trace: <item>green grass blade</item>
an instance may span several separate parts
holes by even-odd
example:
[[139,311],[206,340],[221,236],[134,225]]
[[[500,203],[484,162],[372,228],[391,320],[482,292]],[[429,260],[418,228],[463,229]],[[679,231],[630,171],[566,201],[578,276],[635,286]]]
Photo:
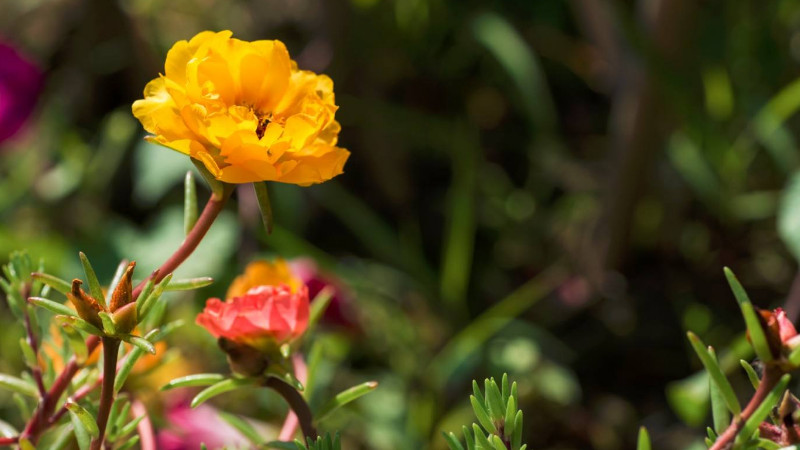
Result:
[[711,379],[717,386],[729,410],[734,414],[741,414],[741,407],[733,389],[714,358],[710,355],[702,341],[693,332],[688,332],[687,335],[693,348],[697,354]]

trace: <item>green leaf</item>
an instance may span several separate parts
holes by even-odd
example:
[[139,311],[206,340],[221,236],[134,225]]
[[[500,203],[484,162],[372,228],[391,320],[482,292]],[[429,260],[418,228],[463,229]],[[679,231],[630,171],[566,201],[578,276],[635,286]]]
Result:
[[688,332],[687,335],[693,348],[697,354],[712,380],[717,386],[729,410],[734,414],[741,414],[741,407],[731,386],[727,379],[721,370],[715,359],[711,357],[705,346],[700,339],[693,332]]
[[218,414],[223,420],[232,426],[248,439],[252,443],[257,446],[262,444],[264,440],[250,423],[243,419],[235,415],[223,411],[219,411]]
[[230,378],[219,382],[205,389],[196,395],[192,400],[190,405],[193,409],[211,398],[224,393],[246,386],[250,386],[256,384],[256,380],[248,378]]
[[192,158],[191,160],[203,178],[209,186],[212,192],[212,194],[218,198],[222,198],[224,194],[226,188],[224,183],[216,179],[208,170],[203,163]]
[[91,295],[105,310],[106,304],[104,295],[96,274],[87,257],[83,252],[79,252],[80,259],[86,276]]
[[0,388],[6,389],[17,393],[31,397],[38,398],[38,390],[34,384],[25,380],[6,374],[0,374]]
[[198,218],[198,212],[196,186],[192,171],[187,171],[184,181],[184,230],[186,235],[188,235],[194,226]]
[[504,436],[509,437],[513,435],[514,429],[514,418],[517,410],[516,399],[514,396],[509,396],[507,404],[506,411],[504,418]]
[[464,448],[459,441],[455,434],[451,432],[449,433],[441,432],[447,442],[450,450],[464,450]]
[[70,419],[73,426],[73,430],[80,450],[89,450],[91,442],[91,437],[87,429],[81,422],[77,416],[70,414]]
[[117,334],[117,330],[116,325],[112,317],[109,313],[105,312],[99,312],[98,315],[101,319],[104,333],[108,335],[113,336]]
[[796,367],[800,365],[800,345],[792,350],[788,357],[788,360],[793,367]]
[[[730,417],[726,405],[726,403],[717,385],[709,378],[710,395],[714,428],[718,432],[724,431],[730,423]],[[708,350],[711,357],[718,363],[718,361],[715,353],[710,346]]]
[[65,405],[71,416],[75,417],[92,438],[95,438],[99,436],[99,430],[94,416],[84,408],[70,399],[68,399]]
[[475,414],[479,422],[483,428],[490,432],[494,433],[498,432],[494,424],[486,410],[482,407],[480,403],[475,396],[470,396],[470,401],[472,405]]
[[93,325],[80,318],[76,316],[60,315],[55,317],[56,322],[57,322],[63,326],[68,325],[75,328],[86,332],[93,335],[102,336],[105,334],[102,331]]
[[132,421],[128,422],[127,424],[120,428],[119,432],[117,433],[120,438],[127,435],[134,431],[138,425],[145,417],[145,414],[137,417]]
[[18,436],[19,432],[10,424],[0,419],[0,437],[8,438]]
[[26,338],[20,338],[19,342],[22,354],[25,362],[28,367],[32,369],[37,368],[39,364],[38,360],[34,351],[30,344]]
[[261,214],[263,224],[268,234],[272,234],[273,222],[273,214],[267,188],[266,182],[254,182],[253,185]]
[[651,450],[651,444],[649,434],[646,428],[643,426],[640,427],[637,441],[637,450]]
[[516,414],[514,421],[514,432],[511,440],[513,449],[519,449],[521,444],[522,435],[523,427],[523,413],[520,409]]
[[144,304],[149,298],[154,286],[154,279],[157,272],[154,272],[147,280],[142,290],[136,300],[137,317],[141,317],[141,311]]
[[326,286],[314,298],[310,305],[309,319],[307,329],[313,329],[314,327],[323,316],[333,297],[334,292],[334,288],[330,286]]
[[124,335],[119,338],[131,344],[144,351],[154,355],[156,352],[154,345],[148,340],[138,336],[130,335]]
[[[78,363],[82,364],[88,359],[88,350],[83,337],[77,328],[68,323],[61,323],[60,330],[65,337]],[[56,316],[60,318],[65,316]]]
[[54,289],[59,292],[65,295],[70,292],[71,288],[71,284],[68,282],[55,276],[44,273],[38,272],[32,274],[33,279],[40,281]]
[[191,290],[201,288],[209,285],[213,283],[213,278],[209,277],[197,277],[199,278],[184,279],[180,279],[172,281],[166,286],[165,291],[170,291]]
[[36,450],[36,448],[28,438],[21,438],[18,443],[19,447],[20,450]]
[[266,448],[270,449],[287,450],[307,450],[307,447],[299,441],[292,442],[276,441],[271,441],[264,444]]
[[44,308],[56,314],[70,316],[76,316],[77,312],[62,304],[51,300],[38,297],[29,297],[28,301],[33,304],[40,307]]
[[[141,308],[137,312],[141,322],[151,310],[154,305],[159,299],[174,275],[169,274],[158,283],[150,294],[142,303]],[[137,303],[137,309],[139,306]]]
[[324,406],[317,415],[317,421],[321,421],[331,413],[337,409],[367,394],[377,388],[378,384],[376,381],[370,381],[352,387],[339,393]]
[[146,350],[136,346],[129,352],[118,371],[118,372],[115,378],[114,388],[114,392],[118,393],[124,385],[129,375],[136,363]]
[[71,444],[74,427],[70,424],[66,424],[60,428],[53,441],[50,443],[49,450],[62,450],[66,449],[69,444]]
[[772,361],[773,357],[769,347],[761,324],[756,315],[751,302],[746,292],[736,277],[730,269],[725,267],[724,272],[730,286],[740,306],[753,347],[756,354],[762,361],[767,362]]
[[472,426],[475,437],[476,448],[482,448],[488,450],[492,449],[493,447],[489,441],[486,434],[481,429],[477,424],[473,424]]
[[487,379],[484,386],[486,395],[487,411],[493,422],[503,418],[505,413],[505,409],[500,389],[493,378],[491,380]]
[[195,374],[177,378],[170,381],[160,389],[163,390],[168,390],[176,388],[185,387],[210,386],[226,379],[224,375],[212,373],[205,373],[203,374]]
[[131,448],[136,445],[139,441],[141,436],[137,435],[133,435],[125,442],[119,446],[114,448],[117,450],[127,450]]
[[[757,389],[760,382],[760,379],[757,374],[753,368],[748,362],[744,360],[740,360],[740,364],[744,369],[746,373],[749,380],[754,388]],[[791,355],[790,360],[791,362]]]
[[476,399],[476,400],[481,406],[485,411],[486,408],[486,404],[484,399],[484,395],[479,386],[479,385],[476,380],[472,381],[473,394]]
[[783,375],[775,386],[751,415],[745,422],[737,435],[734,446],[738,443],[742,443],[745,440],[749,439],[757,429],[759,424],[763,422],[780,399],[785,391],[791,377],[789,374]]

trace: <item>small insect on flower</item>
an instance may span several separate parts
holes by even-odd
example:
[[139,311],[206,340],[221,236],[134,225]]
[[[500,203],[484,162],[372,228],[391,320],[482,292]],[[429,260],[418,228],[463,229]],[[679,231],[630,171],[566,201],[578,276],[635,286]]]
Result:
[[206,31],[198,34],[188,41],[179,41],[167,53],[164,74],[146,84],[143,99],[133,103],[133,113],[151,135],[146,139],[190,156],[201,163],[218,180],[229,183],[245,183],[263,181],[275,181],[305,186],[326,181],[341,173],[350,152],[337,146],[340,125],[334,118],[337,107],[334,100],[333,83],[329,77],[298,69],[282,41],[272,40],[247,42],[232,38],[231,31],[214,32]]

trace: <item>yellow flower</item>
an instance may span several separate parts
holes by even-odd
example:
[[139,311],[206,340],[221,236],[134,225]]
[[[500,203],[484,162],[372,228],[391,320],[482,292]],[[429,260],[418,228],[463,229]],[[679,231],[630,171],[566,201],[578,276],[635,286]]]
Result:
[[262,260],[258,260],[251,263],[245,268],[245,273],[235,278],[227,291],[226,298],[229,299],[236,297],[244,296],[251,288],[265,285],[276,286],[281,284],[285,284],[291,288],[293,292],[297,292],[298,288],[303,285],[303,281],[294,276],[288,263],[282,259],[277,259],[273,262]]
[[249,42],[233,39],[230,31],[215,32],[206,31],[198,34],[189,41],[179,41],[168,52],[165,65],[165,73],[147,84],[144,90],[144,99],[133,102],[133,113],[151,135],[146,139],[188,155],[201,162],[215,178],[228,183],[244,183],[260,181],[274,181],[303,185],[324,182],[341,173],[349,154],[347,150],[336,146],[340,125],[333,117],[337,108],[334,102],[333,83],[329,77],[298,69],[283,43],[277,40]]

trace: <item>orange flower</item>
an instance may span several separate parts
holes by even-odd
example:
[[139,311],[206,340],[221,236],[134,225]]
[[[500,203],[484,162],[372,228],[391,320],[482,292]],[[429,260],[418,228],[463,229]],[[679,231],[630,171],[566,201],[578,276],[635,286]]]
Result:
[[302,280],[294,275],[289,264],[284,260],[279,258],[272,262],[262,260],[252,261],[246,268],[243,274],[235,278],[227,291],[226,298],[230,298],[243,296],[251,289],[258,286],[287,284],[295,293],[303,284]]
[[231,298],[224,302],[217,298],[209,299],[204,310],[197,318],[197,323],[206,328],[215,338],[223,338],[239,344],[243,344],[264,350],[268,350],[301,336],[307,327],[309,315],[309,301],[307,288],[303,286],[295,292],[285,284],[277,286],[260,286],[250,289],[245,295]]
[[133,113],[151,135],[148,140],[181,152],[201,162],[215,178],[228,183],[244,183],[262,181],[274,181],[302,185],[324,182],[341,173],[349,154],[347,150],[336,146],[340,127],[334,116],[337,107],[334,102],[333,83],[329,77],[298,69],[281,41],[259,41],[249,42],[233,39],[230,31],[215,32],[206,31],[196,35],[189,41],[179,41],[168,52],[165,65],[165,73],[147,84],[144,91],[144,98],[133,103]]

